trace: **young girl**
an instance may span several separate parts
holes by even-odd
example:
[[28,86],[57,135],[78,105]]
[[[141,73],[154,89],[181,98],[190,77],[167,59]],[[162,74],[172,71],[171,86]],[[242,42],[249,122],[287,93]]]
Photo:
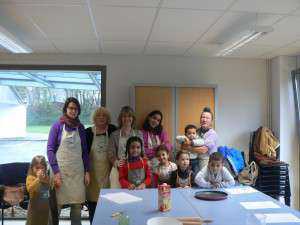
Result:
[[126,157],[126,161],[120,166],[119,171],[119,181],[122,188],[127,188],[130,190],[139,189],[143,189],[151,184],[150,169],[147,163],[147,159],[143,158],[144,157],[143,152],[143,144],[142,139],[136,136],[128,138],[126,145],[126,151],[125,153]]
[[178,169],[172,173],[171,177],[171,181],[172,187],[176,187],[185,188],[191,187],[194,183],[194,174],[190,167],[190,163],[189,152],[181,150],[176,154],[176,160]]
[[28,209],[27,220],[26,225],[48,225],[49,209],[49,177],[47,174],[47,166],[46,162],[45,157],[38,155],[33,158],[30,166],[26,180],[26,187],[30,197],[30,200]]
[[224,188],[232,186],[234,186],[235,183],[234,179],[227,169],[224,166],[224,159],[221,153],[217,152],[215,152],[210,155],[209,159],[208,166],[205,166],[196,176],[195,181],[200,187],[205,188]]
[[156,152],[156,156],[159,162],[158,166],[154,169],[153,176],[153,186],[156,187],[157,187],[158,184],[167,183],[167,184],[171,184],[171,176],[172,172],[176,170],[177,168],[176,164],[170,161],[169,160],[169,152],[168,148],[164,145],[161,145],[157,147]]

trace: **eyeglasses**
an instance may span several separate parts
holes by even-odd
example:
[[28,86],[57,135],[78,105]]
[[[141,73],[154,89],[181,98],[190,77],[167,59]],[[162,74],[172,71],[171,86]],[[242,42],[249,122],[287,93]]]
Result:
[[71,111],[78,111],[78,108],[74,107],[67,107],[67,109],[69,109]]

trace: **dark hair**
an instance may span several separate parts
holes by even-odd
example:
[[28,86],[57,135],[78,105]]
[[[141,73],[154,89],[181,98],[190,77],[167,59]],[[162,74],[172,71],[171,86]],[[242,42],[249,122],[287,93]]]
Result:
[[[150,131],[157,135],[160,135],[163,129],[162,123],[163,117],[163,116],[162,112],[158,110],[153,110],[155,111],[150,112],[145,119],[143,125],[143,129],[146,131]],[[159,125],[154,128],[151,127],[149,123],[149,121],[150,117],[155,116],[153,115],[157,115],[155,114],[160,115],[161,119]]]
[[155,150],[155,156],[158,156],[158,154],[160,151],[164,151],[165,152],[169,155],[169,151],[167,147],[165,146],[167,145],[161,144],[163,145],[159,145]]
[[125,153],[126,157],[129,156],[129,152],[130,146],[133,142],[139,142],[141,146],[141,157],[144,157],[143,146],[143,144],[142,139],[137,136],[133,136],[129,138],[126,143],[126,149]]
[[218,152],[215,152],[211,154],[209,158],[209,163],[211,163],[213,161],[221,161],[223,163],[224,162],[224,158],[222,154]]
[[132,117],[133,117],[132,127],[134,127],[136,119],[133,109],[129,106],[123,106],[121,109],[121,110],[118,117],[118,122],[119,128],[121,128],[123,124],[122,123],[122,117],[126,114],[127,114]]
[[201,114],[200,119],[202,116],[202,114],[206,112],[211,114],[212,121],[213,119],[213,114],[210,108],[208,107],[204,107]]
[[176,160],[179,160],[179,157],[184,154],[187,154],[189,157],[189,155],[188,151],[183,150],[179,150],[176,155]]
[[68,105],[72,102],[73,103],[76,105],[78,113],[77,117],[80,115],[81,111],[80,103],[79,102],[76,98],[72,97],[68,97],[70,98],[67,98],[64,104],[63,110],[63,114],[66,114]]
[[196,129],[197,131],[197,127],[195,125],[191,124],[190,124],[186,126],[185,129],[185,135],[189,129]]

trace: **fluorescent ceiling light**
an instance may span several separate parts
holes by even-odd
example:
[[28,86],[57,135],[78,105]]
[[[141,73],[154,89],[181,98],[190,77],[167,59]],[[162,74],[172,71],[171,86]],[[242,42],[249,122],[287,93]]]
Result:
[[216,55],[217,56],[225,56],[229,55],[234,51],[240,48],[250,42],[260,38],[262,36],[273,31],[273,28],[269,26],[257,26],[239,35],[239,37],[232,40],[231,41],[224,44],[221,49]]
[[10,33],[4,28],[0,26],[0,45],[7,49],[8,50],[14,53],[31,53],[32,51],[31,49],[26,46],[21,42],[17,39]]

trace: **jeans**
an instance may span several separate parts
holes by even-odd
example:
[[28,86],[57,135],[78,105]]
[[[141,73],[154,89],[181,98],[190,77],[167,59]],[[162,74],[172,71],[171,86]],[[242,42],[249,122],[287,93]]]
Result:
[[197,158],[193,159],[190,159],[191,168],[195,175],[199,172],[200,168],[199,163],[199,159]]
[[94,217],[95,210],[97,205],[97,202],[93,202],[89,201],[87,203],[89,214],[89,220],[91,225]]

